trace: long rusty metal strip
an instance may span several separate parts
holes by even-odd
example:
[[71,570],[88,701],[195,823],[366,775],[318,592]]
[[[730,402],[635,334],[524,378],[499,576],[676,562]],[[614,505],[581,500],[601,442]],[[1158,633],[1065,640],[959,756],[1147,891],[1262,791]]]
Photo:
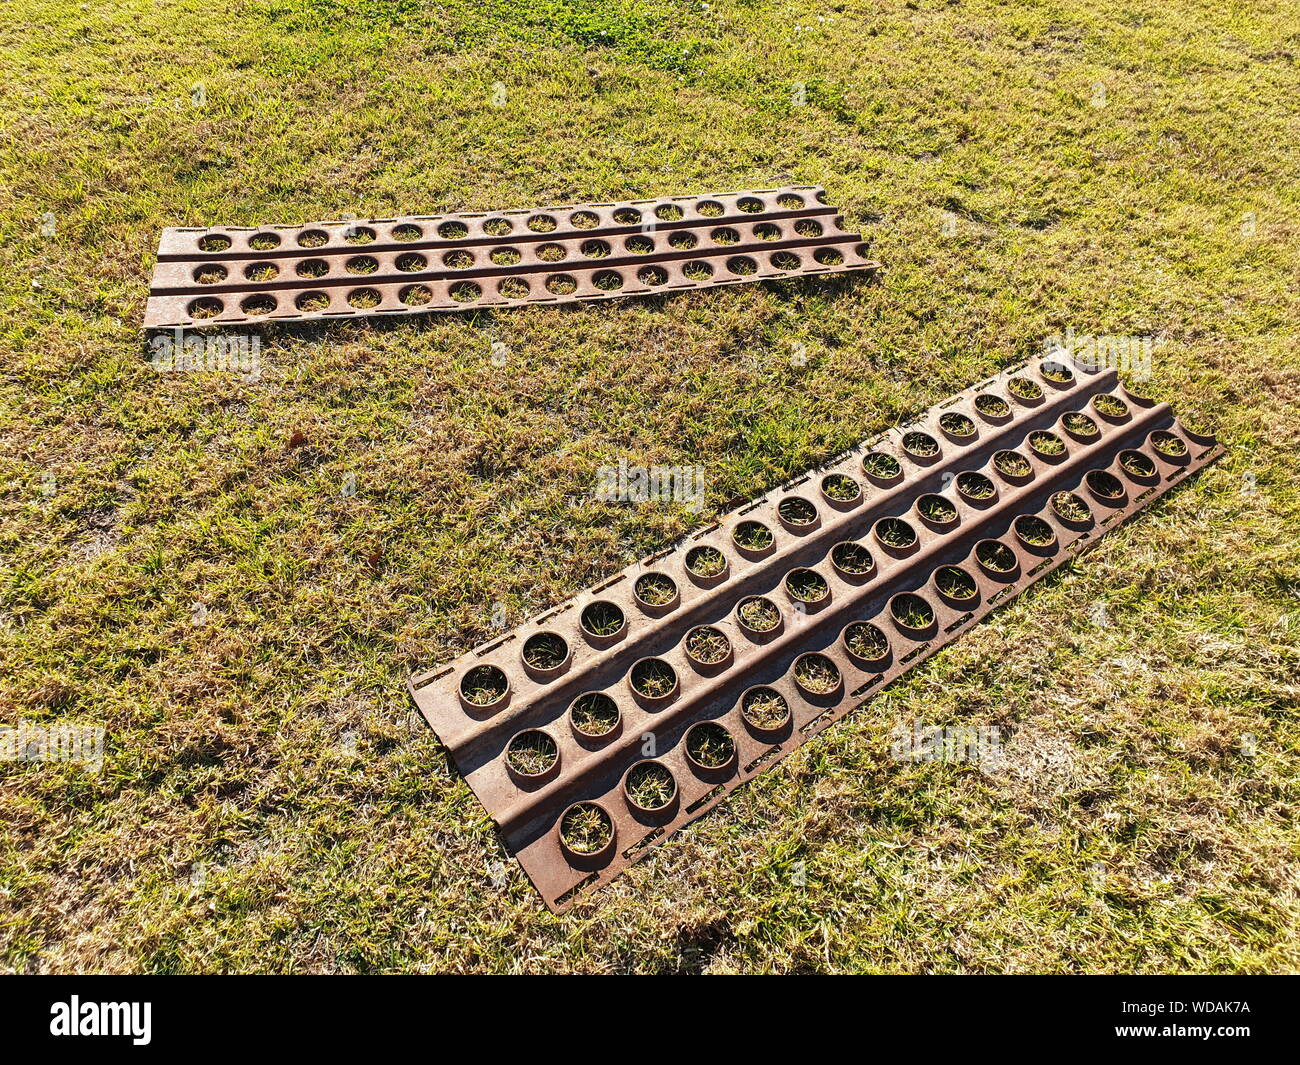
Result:
[[1223,452],[1214,439],[1179,425],[1169,407],[1124,390],[1115,373],[1053,362],[1006,371],[766,495],[454,662],[411,679],[410,692],[551,909],[561,911],[581,890],[601,884],[765,767],[786,755],[1006,601]]
[[144,319],[145,329],[402,315],[530,304],[561,304],[794,276],[878,269],[860,235],[844,231],[842,218],[819,186],[792,186],[787,188],[519,210],[254,227],[168,228],[162,236]]

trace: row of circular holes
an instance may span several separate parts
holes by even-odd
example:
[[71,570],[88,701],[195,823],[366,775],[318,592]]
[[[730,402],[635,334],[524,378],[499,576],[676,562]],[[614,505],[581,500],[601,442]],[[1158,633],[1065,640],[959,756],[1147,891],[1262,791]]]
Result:
[[[678,597],[675,583],[666,574],[651,572],[638,579],[634,594],[643,609],[668,608],[674,607]],[[722,580],[730,568],[729,562],[719,549],[709,546],[699,546],[688,552],[686,560],[687,569],[695,577],[711,581]],[[793,530],[813,528],[818,518],[816,507],[809,501],[797,496],[791,496],[782,501],[778,508],[778,514],[784,524]],[[875,529],[877,537],[883,543],[896,549],[908,549],[916,540],[915,530],[900,518],[887,518],[877,523]],[[861,490],[853,479],[844,474],[834,474],[822,480],[822,492],[830,500],[856,505],[861,497]],[[928,457],[938,454],[939,444],[928,434],[914,431],[903,438],[904,450],[913,456]],[[767,540],[763,543],[749,545],[752,549],[766,551],[775,543],[771,530],[760,522],[748,521],[739,524],[733,532],[733,540],[741,529],[749,527]],[[877,459],[887,459],[894,467],[885,477],[890,480],[901,477],[901,468],[895,459],[882,453],[871,453],[863,458],[863,468],[871,476],[870,465]],[[945,418],[959,419],[958,425],[963,429],[958,435],[974,437],[974,426],[965,415],[951,414],[941,417],[941,425]],[[851,485],[851,492],[836,497],[828,487],[833,482]],[[656,595],[657,601],[652,601],[644,597],[643,590],[657,584],[663,590]],[[1054,442],[1064,451],[1064,445],[1055,434],[1043,433],[1038,435],[1043,442]],[[926,495],[920,498],[916,504],[919,513],[926,500],[938,500],[950,507],[942,497]],[[1033,469],[1017,452],[999,452],[995,459],[1007,454],[1016,455],[1029,471]],[[907,537],[903,542],[890,544],[886,538],[891,535]],[[990,485],[987,478],[973,471],[963,476],[976,477]],[[617,633],[605,634],[595,633],[588,629],[590,635],[611,639]],[[710,559],[708,571],[701,571],[699,566],[706,557]],[[593,604],[617,610],[621,620],[622,612],[612,604]],[[1112,397],[1122,407],[1125,415],[1128,409],[1122,400]],[[564,643],[559,634],[538,634],[549,636]],[[1086,416],[1081,415],[1092,427],[1094,436],[1097,428]],[[836,550],[853,545],[847,544],[837,545]],[[882,533],[882,527],[888,528],[888,533]],[[1021,400],[1028,403],[1031,399],[1026,397]],[[1026,379],[1014,379],[1030,384]],[[953,509],[954,521],[957,512]]]
[[[548,233],[557,229],[561,223],[553,213],[537,212],[525,219],[526,228],[535,233]],[[226,251],[232,246],[232,239],[225,233],[208,233],[196,239],[200,251],[211,253]],[[402,223],[390,228],[389,237],[396,242],[411,242],[423,238],[424,228],[413,223]],[[357,245],[372,243],[377,237],[376,230],[370,226],[352,225],[344,230],[346,243]],[[600,216],[591,210],[578,210],[569,215],[567,221],[570,229],[593,229],[600,225]],[[312,228],[300,232],[296,239],[298,246],[308,248],[322,247],[329,242],[329,234],[324,229]],[[463,221],[449,220],[436,227],[437,236],[447,240],[463,239],[469,235],[469,228]],[[264,230],[249,237],[249,246],[255,250],[272,250],[282,243],[281,235]],[[498,216],[483,221],[483,232],[490,236],[505,236],[514,231],[514,224],[507,218]],[[657,220],[668,222],[680,221],[685,215],[682,205],[676,203],[660,204],[652,213]],[[613,211],[612,220],[619,225],[640,225],[644,219],[643,212],[637,208],[625,207]],[[694,211],[701,217],[716,217],[725,213],[725,207],[719,201],[706,199],[695,204]],[[766,207],[758,197],[746,196],[737,200],[736,207],[744,213],[761,213]],[[791,192],[778,197],[777,204],[782,210],[796,210],[805,206],[805,199]]]
[[[228,279],[228,269],[220,263],[206,263],[195,268],[192,277],[198,284],[215,284]],[[472,251],[460,247],[443,253],[442,262],[448,269],[467,270],[477,263]],[[279,275],[280,268],[272,262],[257,262],[246,267],[244,273],[247,279],[260,283],[272,280]],[[493,266],[506,267],[515,265],[523,259],[518,248],[504,246],[487,252],[488,257]],[[624,249],[633,254],[649,254],[658,249],[654,239],[645,233],[627,237],[623,242]],[[593,238],[580,244],[579,253],[590,260],[608,257],[613,250],[609,241]],[[320,259],[308,259],[298,263],[296,273],[303,278],[320,278],[329,272],[329,263]],[[419,272],[428,266],[427,256],[417,252],[408,252],[396,258],[397,269],[407,272]],[[378,267],[378,261],[369,255],[359,255],[347,261],[344,268],[351,274],[373,273]],[[568,252],[561,244],[550,242],[539,246],[534,253],[544,262],[559,262],[567,258]],[[675,250],[690,250],[698,246],[698,236],[686,230],[669,234],[668,245]],[[723,247],[739,243],[743,236],[733,227],[720,227],[709,234],[714,243]],[[780,240],[782,233],[780,227],[772,223],[760,223],[752,227],[754,238],[765,241]],[[811,218],[796,222],[795,229],[801,237],[814,238],[823,234],[822,225]],[[819,258],[823,265],[834,265]]]
[[[544,680],[563,672],[572,658],[566,640],[556,632],[542,632],[528,638],[521,652],[525,667]],[[623,610],[610,601],[596,601],[583,610],[579,624],[590,640],[604,644],[623,638],[627,625]],[[686,634],[686,656],[704,670],[730,660],[733,651],[724,633],[711,626],[698,626]],[[796,568],[786,575],[784,587],[798,609],[820,606],[829,594],[829,584],[814,569]],[[776,631],[781,622],[780,608],[764,596],[751,596],[736,606],[741,628],[758,635]],[[848,580],[865,579],[876,569],[870,551],[855,541],[845,541],[832,548],[831,565]],[[643,607],[675,606],[678,595],[674,581],[664,573],[652,572],[639,578],[633,593]],[[917,541],[916,529],[901,517],[881,518],[872,529],[876,540],[888,551],[908,551]],[[955,529],[959,517],[956,508],[941,495],[927,494],[918,499],[914,507],[925,522]],[[1028,547],[1050,547],[1056,537],[1047,524],[1034,516],[1018,518],[1014,532]],[[958,492],[968,499],[991,499],[996,490],[991,480],[977,471],[966,471],[957,477]],[[1088,486],[1096,497],[1116,506],[1124,497],[1123,485],[1103,470],[1088,474]],[[1053,507],[1064,520],[1078,522],[1091,520],[1091,509],[1075,494],[1063,491],[1053,497]],[[721,564],[708,577],[723,577],[730,566],[717,547],[696,547],[687,557],[688,570],[703,577],[692,568],[692,554],[699,559],[706,551]],[[464,689],[476,671],[494,671],[500,702],[507,693],[504,673],[496,667],[480,666],[469,672],[462,683],[462,693],[472,706],[475,702]],[[650,692],[636,688],[635,667],[629,683],[642,698],[661,700],[676,692],[676,680],[663,692]],[[758,521],[740,522],[733,534],[747,527],[765,537],[767,546],[774,542],[770,529]],[[719,651],[708,658],[691,648],[696,637],[708,638]],[[745,617],[745,608],[753,606],[763,613],[767,623],[761,626]],[[974,595],[975,585],[962,571],[956,570],[968,582],[969,596],[951,592],[951,598],[959,601]],[[1153,441],[1169,440],[1186,449],[1174,434],[1153,433]],[[800,497],[789,497],[785,502],[797,501],[813,511],[805,525],[815,520],[815,507]],[[650,586],[663,590],[652,603],[645,596]],[[980,562],[993,575],[1012,571],[1003,569]],[[1124,451],[1121,462],[1133,455],[1145,459],[1139,452]],[[1016,452],[998,452],[999,456],[1023,457]]]
[[[279,306],[279,299],[269,292],[244,297],[239,309],[248,315],[258,316],[273,313]],[[225,309],[224,301],[210,296],[193,299],[186,309],[192,318],[200,320],[217,316]],[[346,304],[358,310],[375,309],[382,301],[382,294],[372,288],[357,288],[346,293]],[[531,295],[531,286],[524,278],[510,277],[497,282],[497,293],[509,299],[523,299]],[[458,303],[474,303],[482,297],[482,287],[475,282],[466,280],[454,283],[448,290],[449,296]],[[323,292],[311,291],[296,296],[295,307],[304,313],[320,312],[329,305],[330,297]],[[434,294],[426,285],[414,284],[399,291],[398,301],[406,306],[420,306],[429,302]],[[578,287],[577,279],[567,274],[552,274],[543,283],[549,293],[560,296],[572,294]],[[618,291],[626,281],[622,270],[608,269],[593,274],[592,283],[604,291]],[[735,277],[755,275],[759,266],[751,256],[734,256],[727,261],[726,268]],[[666,284],[669,279],[668,271],[658,266],[645,266],[635,275],[642,284],[657,287]],[[713,275],[713,266],[701,260],[684,264],[683,273],[690,281],[703,282]],[[782,251],[769,256],[771,264],[779,270],[788,271],[800,268],[803,262],[794,252]],[[814,259],[824,267],[843,264],[843,254],[835,248],[822,248],[814,252]],[[370,257],[358,257],[349,261],[350,272],[369,273],[379,264]],[[403,266],[399,256],[398,269],[415,270],[426,264]],[[273,275],[256,278],[269,281]],[[310,260],[302,266],[324,260]],[[311,276],[323,276],[326,271]],[[259,267],[272,264],[254,264]]]
[[[679,597],[675,582],[664,573],[652,572],[639,577],[633,593],[643,609],[674,608]],[[622,612],[615,604],[602,602],[590,605],[583,613],[583,626],[590,636],[605,640],[620,638],[626,625]],[[717,547],[699,546],[687,553],[686,565],[694,577],[714,581],[724,579],[730,564]],[[836,545],[832,552],[832,565],[852,577],[870,573],[875,566],[869,552],[851,541]],[[886,549],[908,550],[917,540],[914,528],[901,518],[893,517],[879,520],[872,531]],[[789,529],[810,528],[817,522],[816,507],[803,497],[791,496],[782,501],[777,513]],[[925,495],[916,500],[916,510],[929,524],[955,528],[957,509],[940,495]],[[990,498],[996,489],[985,475],[969,470],[957,477],[958,492],[970,500]],[[994,467],[1004,479],[1011,480],[1032,474],[1032,465],[1015,451],[1000,451],[994,457]],[[1045,455],[1065,453],[1065,443],[1053,433],[1042,430],[1030,435],[1031,448]],[[766,540],[748,547],[766,552],[775,543],[770,529],[758,521],[741,522],[732,533],[739,547],[738,532],[748,527]],[[585,623],[591,611],[598,608],[617,614],[616,628],[606,633],[596,632]],[[1167,454],[1186,455],[1185,444],[1171,433],[1152,433],[1153,445]],[[834,498],[825,486],[834,480],[852,485],[853,495],[839,497],[854,503],[862,496],[856,482],[841,473],[823,479],[823,492],[829,500]],[[559,642],[563,650],[556,658],[555,673],[568,663],[567,643],[556,633],[534,635],[529,642],[545,638]],[[865,556],[854,570],[836,563],[837,553],[856,548]],[[1127,405],[1117,397],[1107,395],[1109,416],[1115,418],[1127,416]],[[1071,493],[1059,493],[1053,501],[1060,513],[1060,497],[1068,495],[1070,505],[1083,508],[1085,520],[1089,515],[1086,504]],[[1064,418],[1076,417],[1090,427],[1089,437],[1097,435],[1096,423],[1080,412],[1069,412]],[[1124,451],[1120,461],[1150,461],[1138,452]],[[1013,476],[1002,468],[1013,458],[1020,468]],[[787,576],[787,587],[793,574],[814,574],[826,589],[824,579],[809,570],[797,570]],[[653,601],[645,597],[650,587],[661,589]],[[1113,496],[1093,488],[1100,498],[1121,499],[1123,495]],[[874,452],[863,458],[864,468],[880,454]],[[537,664],[527,661],[528,643],[524,648],[525,665],[538,669]],[[926,434],[917,434],[936,448],[938,443]],[[707,572],[699,567],[707,557]],[[819,599],[803,599],[804,603],[816,603]],[[902,474],[892,456],[897,476]],[[1180,451],[1165,451],[1165,447],[1177,447]]]

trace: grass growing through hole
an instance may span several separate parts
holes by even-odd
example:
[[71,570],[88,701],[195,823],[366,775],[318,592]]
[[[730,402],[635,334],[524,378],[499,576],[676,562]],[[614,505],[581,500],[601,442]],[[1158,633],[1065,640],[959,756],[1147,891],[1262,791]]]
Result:
[[533,776],[543,774],[554,765],[558,757],[558,749],[553,739],[545,733],[538,730],[529,730],[519,734],[512,739],[507,750],[506,759],[509,766],[522,775]]
[[937,440],[925,433],[916,431],[906,434],[903,438],[902,445],[905,451],[914,456],[923,457],[931,457],[939,454],[940,449]]
[[1030,434],[1029,441],[1030,447],[1036,452],[1045,456],[1058,456],[1065,453],[1066,447],[1063,441],[1053,433],[1046,431],[1037,431]]
[[993,497],[996,490],[992,481],[984,475],[975,471],[967,471],[958,475],[957,482],[958,491],[966,498],[976,500],[981,500]]
[[1093,404],[1100,414],[1112,418],[1121,418],[1128,414],[1128,405],[1121,399],[1111,394],[1103,393],[1094,397]]
[[705,578],[716,576],[724,572],[727,568],[727,562],[723,552],[708,544],[691,549],[686,558],[686,564],[689,571],[697,576]]
[[618,725],[620,714],[616,703],[607,695],[597,692],[589,692],[578,697],[573,703],[570,714],[573,726],[579,733],[590,738],[598,738],[608,734]]
[[623,611],[613,603],[598,600],[586,607],[581,616],[582,626],[591,634],[598,637],[612,636],[621,630],[625,621]]
[[598,806],[592,803],[579,803],[570,808],[561,819],[560,837],[572,851],[581,854],[595,854],[604,849],[612,839],[613,827],[608,815]]
[[677,595],[677,588],[675,582],[665,574],[659,573],[647,573],[638,578],[635,585],[635,593],[640,600],[650,606],[665,606],[673,602]]
[[880,452],[870,452],[863,458],[863,469],[868,475],[884,481],[892,480],[901,474],[901,467],[898,461],[893,456]]
[[778,512],[781,518],[790,525],[799,526],[811,525],[816,521],[817,515],[816,507],[808,501],[800,497],[791,496],[782,500],[778,508]]
[[1156,471],[1155,465],[1150,458],[1141,452],[1129,450],[1122,453],[1120,460],[1122,468],[1136,477],[1152,477]]
[[738,615],[744,624],[752,630],[758,632],[767,632],[773,630],[780,622],[780,610],[770,599],[756,595],[741,602],[738,608]]
[[1095,470],[1088,473],[1086,479],[1089,488],[1099,496],[1109,499],[1118,499],[1124,495],[1124,488],[1122,482],[1107,471]]
[[1086,503],[1078,496],[1072,492],[1062,491],[1053,495],[1052,500],[1053,507],[1058,514],[1067,521],[1082,522],[1089,520],[1091,513]]
[[676,794],[676,785],[672,775],[666,766],[656,762],[642,762],[633,767],[628,773],[626,788],[629,797],[635,805],[648,810],[657,810],[669,806]]
[[673,691],[677,683],[676,674],[669,664],[659,659],[649,659],[636,663],[631,674],[632,688],[638,693],[648,698],[663,698]]
[[685,645],[688,655],[700,663],[706,665],[715,665],[725,660],[731,652],[731,645],[726,635],[716,628],[709,626],[700,626],[691,630],[686,637]]
[[1011,408],[1004,400],[997,396],[987,393],[982,393],[975,398],[975,406],[979,412],[991,418],[1003,418],[1011,415]]
[[1183,440],[1175,435],[1164,431],[1157,431],[1151,435],[1152,446],[1161,453],[1172,457],[1181,457],[1187,455],[1188,450]]
[[759,687],[746,692],[742,702],[742,715],[751,725],[761,730],[771,731],[782,727],[789,719],[789,707],[783,696],[772,688]]
[[841,502],[849,502],[857,498],[860,493],[859,485],[852,478],[842,474],[834,474],[822,479],[822,490],[829,498]]
[[889,649],[888,639],[877,626],[864,622],[855,622],[846,628],[844,635],[845,646],[852,654],[865,661],[876,661],[883,657]]
[[507,680],[505,675],[499,668],[488,665],[480,665],[469,670],[462,681],[461,690],[466,700],[473,705],[481,706],[490,705],[502,697],[507,691]]
[[1014,377],[1009,380],[1007,387],[1009,392],[1021,399],[1031,401],[1041,398],[1043,394],[1041,387],[1035,382],[1025,377]]
[[690,729],[686,738],[686,747],[688,755],[698,764],[708,769],[716,769],[728,764],[735,755],[735,745],[730,733],[722,726],[714,722],[707,722],[696,725]]
[[817,603],[825,597],[829,589],[826,581],[821,575],[810,569],[798,569],[793,571],[787,576],[785,584],[788,592],[796,600],[807,603]]
[[1067,366],[1062,363],[1051,360],[1045,360],[1040,365],[1040,371],[1045,379],[1058,383],[1067,383],[1073,379],[1074,374]]
[[891,603],[891,611],[898,622],[908,628],[919,630],[927,629],[934,621],[933,610],[927,602],[919,596],[909,593],[897,596]]
[[958,512],[955,506],[948,500],[940,495],[928,494],[921,497],[916,504],[918,512],[927,519],[937,524],[947,524],[956,520]]
[[961,438],[972,437],[975,433],[975,426],[969,417],[958,412],[947,412],[940,417],[940,424],[943,429],[952,435]]
[[990,570],[999,573],[1005,573],[1013,571],[1016,567],[1017,561],[1015,554],[1009,547],[999,541],[984,541],[976,548],[976,556],[980,563]]
[[824,655],[817,653],[810,653],[802,656],[797,660],[795,667],[795,678],[797,683],[806,690],[814,694],[824,695],[833,693],[840,685],[840,673],[834,662]]
[[972,598],[976,595],[977,587],[975,581],[964,571],[956,567],[946,566],[941,568],[936,572],[935,579],[936,587],[944,594],[954,599],[963,600]]
[[1063,416],[1062,423],[1067,430],[1079,436],[1089,437],[1097,435],[1099,431],[1097,424],[1089,417],[1081,412],[1068,412]]
[[1032,515],[1022,515],[1016,519],[1015,526],[1017,534],[1027,543],[1033,546],[1045,547],[1053,543],[1055,539],[1055,534],[1050,525],[1039,517]]
[[545,632],[533,635],[525,643],[523,649],[523,658],[528,665],[538,670],[548,670],[557,668],[565,662],[568,654],[568,647],[563,638],[554,633]]
[[852,542],[843,542],[835,546],[832,551],[832,562],[837,568],[846,573],[858,575],[870,572],[875,562],[869,550],[860,544]]
[[903,549],[912,546],[916,541],[916,534],[914,529],[902,519],[894,518],[880,520],[876,527],[876,533],[879,539],[888,546],[897,549]]
[[752,551],[762,551],[772,546],[774,539],[772,532],[767,526],[759,522],[750,520],[741,522],[737,525],[733,533],[733,540],[739,547]]
[[994,466],[1001,473],[1008,477],[1019,479],[1032,475],[1032,465],[1025,457],[1014,451],[1001,451],[994,456]]

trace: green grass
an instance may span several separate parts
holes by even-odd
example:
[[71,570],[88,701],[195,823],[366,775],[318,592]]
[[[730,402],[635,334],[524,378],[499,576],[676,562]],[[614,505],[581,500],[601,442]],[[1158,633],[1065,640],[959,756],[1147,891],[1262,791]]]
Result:
[[[0,9],[0,486],[0,716],[7,722],[103,724],[109,737],[100,773],[57,762],[0,764],[0,966],[12,971],[435,971],[1261,972],[1295,970],[1300,546],[1294,423],[1298,400],[1295,3],[855,0],[819,11],[774,0],[667,3],[256,0],[217,14],[209,4],[19,0]],[[1154,338],[1152,394],[1223,437],[1230,455],[925,663],[561,918],[547,914],[405,695],[403,682],[680,537],[730,500],[752,497],[1021,359],[1065,331]],[[770,283],[573,308],[470,313],[381,326],[266,331],[259,376],[156,372],[137,332],[159,232],[164,226],[309,221],[761,187],[820,182],[889,269],[875,288],[850,278]],[[595,500],[597,469],[618,461],[707,467],[707,510]],[[913,722],[1000,727],[1005,758],[991,768],[893,759],[889,730]]]

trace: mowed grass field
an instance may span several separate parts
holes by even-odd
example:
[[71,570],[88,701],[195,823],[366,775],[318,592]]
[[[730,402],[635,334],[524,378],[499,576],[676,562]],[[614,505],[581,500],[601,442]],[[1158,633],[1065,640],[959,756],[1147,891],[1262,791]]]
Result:
[[[1178,0],[710,1],[251,0],[222,9],[194,0],[9,0],[0,19],[0,722],[104,726],[104,765],[0,762],[0,968],[17,972],[516,972],[1282,972],[1300,967],[1296,705],[1300,670],[1299,353],[1300,4]],[[408,673],[436,665],[678,537],[734,499],[751,495],[1027,356],[1064,329],[1153,340],[1153,376],[1140,387],[1222,436],[1228,456],[968,634],[561,918],[547,913],[404,691]],[[746,285],[670,298],[263,333],[260,375],[156,372],[139,329],[159,231],[167,225],[247,224],[501,208],[793,184],[821,183],[888,268],[874,287],[851,279]],[[618,462],[705,466],[708,507],[597,502],[597,469]],[[914,723],[1000,727],[1006,759],[996,768],[892,758],[889,730]]]

